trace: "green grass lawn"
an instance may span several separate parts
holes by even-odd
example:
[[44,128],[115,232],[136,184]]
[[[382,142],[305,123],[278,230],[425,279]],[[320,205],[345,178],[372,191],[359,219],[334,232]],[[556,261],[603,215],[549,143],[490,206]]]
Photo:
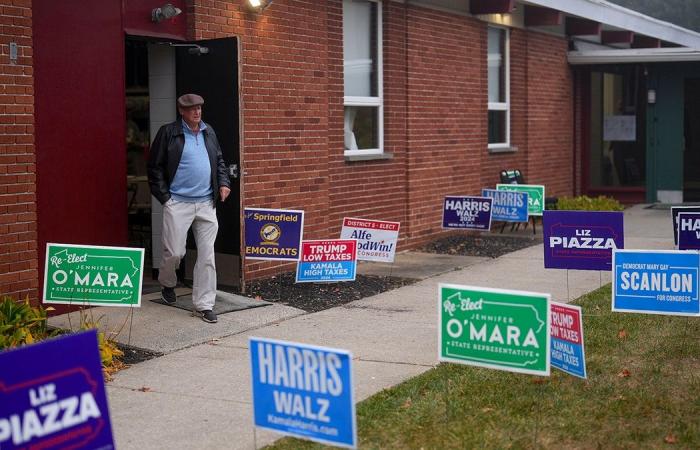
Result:
[[[553,369],[550,378],[544,378],[451,364],[443,364],[393,388],[380,392],[357,405],[359,448],[433,449],[446,448],[677,448],[700,449],[700,318],[618,313],[610,312],[611,294],[609,285],[580,298],[575,303],[583,307],[585,345],[588,380],[583,380]],[[269,448],[280,449],[319,448],[323,446],[286,437]]]

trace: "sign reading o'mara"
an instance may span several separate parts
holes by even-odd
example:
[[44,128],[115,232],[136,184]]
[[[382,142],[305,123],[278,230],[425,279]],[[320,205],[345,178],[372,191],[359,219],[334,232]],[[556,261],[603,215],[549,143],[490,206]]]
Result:
[[546,376],[550,375],[550,295],[537,293],[445,284],[440,284],[438,303],[438,360],[514,372]]
[[612,311],[670,315],[700,316],[700,302],[698,296],[698,273],[700,269],[700,253],[693,251],[627,250],[616,250],[613,254],[613,284]]
[[143,268],[144,249],[114,247],[62,244],[48,243],[46,252],[43,302],[49,304],[77,304],[95,306],[140,306]]
[[531,216],[542,216],[545,205],[545,185],[511,184],[497,184],[496,189],[500,191],[507,191],[524,192],[528,194],[528,214]]
[[299,210],[266,209],[262,208],[244,208],[245,245],[245,258],[250,259],[287,261],[297,261],[300,257],[300,246],[303,232],[304,212]]

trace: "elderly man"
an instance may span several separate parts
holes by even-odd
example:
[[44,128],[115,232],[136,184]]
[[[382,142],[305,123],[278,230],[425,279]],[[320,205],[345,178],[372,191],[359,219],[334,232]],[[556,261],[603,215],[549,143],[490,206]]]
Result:
[[192,226],[198,252],[195,266],[192,298],[195,310],[205,322],[214,323],[218,320],[213,310],[217,283],[216,276],[214,245],[218,229],[215,205],[218,200],[225,201],[230,192],[228,176],[219,143],[213,129],[201,120],[203,98],[195,94],[186,94],[176,99],[181,119],[162,126],[158,132],[151,147],[148,168],[149,181],[151,192],[163,206],[163,226],[162,235],[163,251],[158,278],[162,288],[161,295],[164,302],[171,305],[176,302],[175,287],[177,283],[176,270],[185,254],[187,233]]

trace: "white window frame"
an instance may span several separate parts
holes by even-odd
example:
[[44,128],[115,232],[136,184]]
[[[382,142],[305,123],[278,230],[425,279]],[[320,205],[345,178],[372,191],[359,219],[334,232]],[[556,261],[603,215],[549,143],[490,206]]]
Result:
[[377,0],[366,0],[377,4],[377,78],[377,97],[344,96],[344,111],[347,106],[354,107],[377,107],[377,112],[378,140],[379,148],[370,149],[344,150],[344,156],[372,155],[383,154],[384,150],[383,142],[384,138],[384,113],[383,90],[383,45],[382,2]]
[[[505,81],[505,102],[488,102],[488,111],[506,111],[506,141],[499,143],[488,143],[488,149],[493,151],[504,150],[511,150],[511,126],[510,89],[510,29],[503,27],[489,25],[489,28],[504,30],[505,34],[504,45]],[[487,60],[488,58],[488,48],[487,50]],[[487,86],[488,93],[488,84]],[[487,82],[488,83],[488,75]],[[488,140],[488,132],[487,137]]]

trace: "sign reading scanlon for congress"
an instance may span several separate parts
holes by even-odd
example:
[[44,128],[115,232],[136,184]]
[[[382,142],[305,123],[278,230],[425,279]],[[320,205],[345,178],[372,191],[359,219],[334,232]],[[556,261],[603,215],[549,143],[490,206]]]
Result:
[[304,216],[304,212],[299,210],[266,209],[262,208],[244,208],[245,243],[245,257],[249,259],[298,261],[300,257],[300,244],[302,239]]
[[616,250],[613,254],[613,288],[612,311],[657,314],[695,316],[700,314],[700,302],[698,296],[698,273],[700,269],[700,256],[699,252],[684,251]]
[[252,378],[254,425],[281,433],[332,445],[355,448],[357,444],[355,410],[352,377],[352,356],[348,351],[269,339],[249,337]]
[[544,294],[467,286],[440,284],[438,303],[438,360],[515,372],[548,376],[550,372],[550,294]]

